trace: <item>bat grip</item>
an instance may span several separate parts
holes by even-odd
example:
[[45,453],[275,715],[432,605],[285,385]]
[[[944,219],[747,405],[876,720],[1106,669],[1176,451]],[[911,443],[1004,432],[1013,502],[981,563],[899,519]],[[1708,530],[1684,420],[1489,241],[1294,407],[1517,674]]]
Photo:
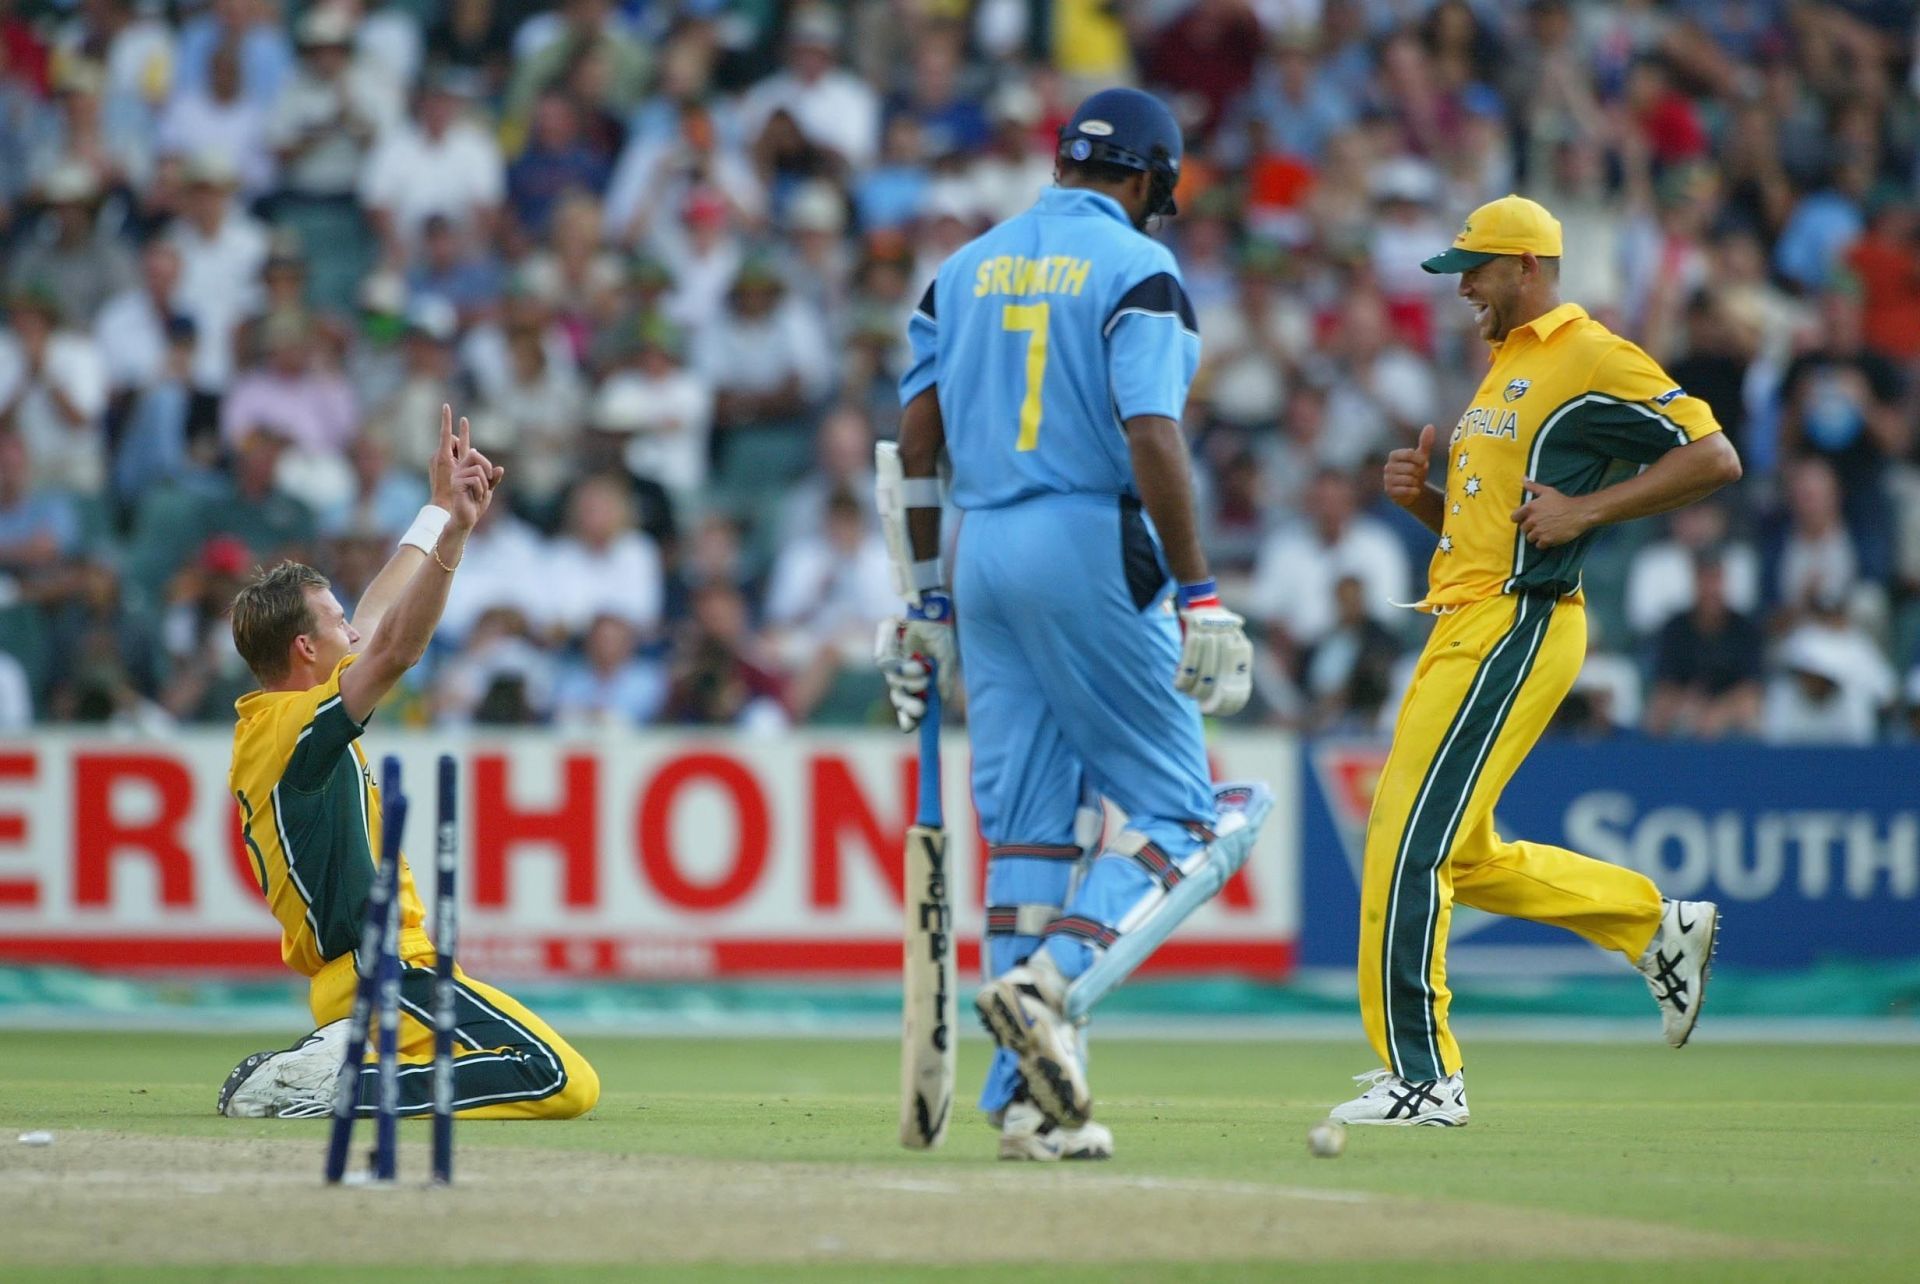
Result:
[[941,789],[940,738],[941,710],[936,673],[930,667],[925,713],[919,726],[919,762],[916,825],[929,828],[941,828],[943,824]]

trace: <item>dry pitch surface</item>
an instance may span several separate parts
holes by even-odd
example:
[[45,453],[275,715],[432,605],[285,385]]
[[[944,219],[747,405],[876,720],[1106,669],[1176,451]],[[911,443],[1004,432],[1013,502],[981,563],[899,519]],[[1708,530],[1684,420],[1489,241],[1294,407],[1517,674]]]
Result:
[[[1610,1278],[1668,1266],[1685,1279],[1904,1279],[1920,1243],[1906,1208],[1920,1181],[1920,1129],[1886,1086],[1916,1080],[1920,1049],[1704,1046],[1676,1056],[1661,1049],[1500,1045],[1475,1049],[1473,1126],[1464,1130],[1357,1130],[1343,1159],[1310,1160],[1301,1137],[1362,1054],[1328,1045],[1112,1043],[1095,1060],[1104,1114],[1119,1134],[1120,1157],[1105,1165],[1035,1166],[993,1163],[990,1134],[962,1119],[939,1155],[909,1155],[892,1144],[892,1049],[882,1043],[585,1040],[609,1090],[595,1118],[573,1124],[463,1124],[455,1191],[424,1189],[425,1128],[406,1127],[400,1189],[325,1189],[318,1180],[323,1124],[220,1121],[206,1113],[223,1070],[259,1041],[236,1036],[0,1035],[0,1279],[367,1279],[370,1265],[409,1279],[622,1279],[762,1279],[1381,1279],[1417,1269],[1423,1279]],[[27,1128],[52,1129],[53,1146],[25,1147],[12,1139]],[[975,1073],[985,1045],[964,1046],[963,1075]]]

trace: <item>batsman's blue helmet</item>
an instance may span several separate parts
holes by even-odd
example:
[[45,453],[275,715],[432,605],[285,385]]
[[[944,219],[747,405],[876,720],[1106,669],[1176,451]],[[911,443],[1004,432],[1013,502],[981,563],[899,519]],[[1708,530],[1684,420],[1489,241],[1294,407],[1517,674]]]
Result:
[[1178,180],[1183,151],[1182,133],[1170,110],[1158,99],[1140,90],[1122,87],[1098,91],[1083,102],[1060,131],[1058,157],[1067,162],[1097,161],[1147,173],[1151,176],[1149,215],[1177,214],[1173,192]]

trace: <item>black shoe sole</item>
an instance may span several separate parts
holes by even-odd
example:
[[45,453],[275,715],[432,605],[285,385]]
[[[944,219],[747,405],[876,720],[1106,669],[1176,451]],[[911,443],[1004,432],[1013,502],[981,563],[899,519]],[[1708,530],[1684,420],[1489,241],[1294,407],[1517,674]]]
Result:
[[261,1064],[280,1053],[276,1051],[263,1051],[248,1056],[231,1071],[220,1089],[217,1099],[216,1113],[224,1117],[228,1105],[241,1086]]
[[984,991],[976,997],[975,1006],[982,1025],[998,1045],[1019,1057],[1021,1069],[1034,1104],[1050,1122],[1063,1127],[1080,1127],[1091,1117],[1091,1111],[1075,1106],[1072,1076],[1055,1059],[1034,1048],[1027,1023],[998,992]]

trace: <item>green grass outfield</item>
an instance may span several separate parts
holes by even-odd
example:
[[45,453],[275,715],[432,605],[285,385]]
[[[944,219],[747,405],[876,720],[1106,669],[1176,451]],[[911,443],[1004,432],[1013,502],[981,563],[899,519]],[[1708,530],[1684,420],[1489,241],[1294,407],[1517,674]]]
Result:
[[[1345,1260],[1113,1261],[1041,1271],[1043,1244],[1032,1266],[844,1259],[780,1264],[717,1261],[646,1268],[644,1279],[709,1281],[1344,1280],[1608,1280],[1666,1270],[1658,1263],[1563,1260],[1550,1240],[1514,1250],[1510,1232],[1530,1215],[1571,1214],[1766,1244],[1753,1258],[1694,1256],[1672,1263],[1669,1279],[1759,1281],[1912,1279],[1920,1253],[1920,1121],[1914,1106],[1920,1047],[1706,1044],[1677,1053],[1655,1045],[1471,1043],[1472,1126],[1462,1129],[1356,1129],[1343,1159],[1312,1160],[1302,1135],[1370,1061],[1359,1043],[1110,1041],[1096,1046],[1093,1067],[1100,1117],[1116,1130],[1119,1156],[1108,1165],[996,1166],[990,1131],[963,1114],[940,1153],[908,1154],[894,1143],[896,1047],[876,1040],[584,1038],[579,1045],[600,1070],[606,1093],[591,1120],[561,1124],[462,1124],[458,1142],[468,1163],[511,1158],[543,1165],[720,1161],[748,1173],[786,1164],[816,1182],[820,1165],[898,1174],[899,1183],[991,1170],[995,1179],[1044,1182],[1138,1178],[1141,1184],[1228,1183],[1286,1191],[1362,1192],[1460,1203],[1462,1218],[1498,1209],[1510,1234],[1504,1249],[1412,1264],[1404,1242],[1373,1260],[1365,1244],[1344,1246]],[[265,1139],[318,1170],[323,1123],[226,1121],[211,1115],[214,1092],[232,1063],[262,1044],[257,1036],[2,1032],[0,1047],[0,1178],[32,1183],[28,1165],[95,1130],[184,1138]],[[361,1281],[367,1278],[604,1281],[642,1278],[630,1260],[542,1267],[541,1226],[533,1223],[522,1254],[450,1270],[409,1262],[407,1245],[354,1245],[344,1225],[337,1264],[21,1266],[0,1242],[0,1277],[6,1280]],[[261,1216],[296,1217],[305,1186],[288,1180],[262,1198]],[[962,1043],[962,1093],[976,1084],[988,1046],[976,1037]],[[51,1151],[18,1146],[14,1135],[33,1128],[57,1133]],[[388,1272],[354,1264],[365,1250],[373,1261],[405,1264]],[[13,1244],[31,1243],[32,1226],[8,1229]],[[311,1201],[332,1198],[314,1178]],[[625,1215],[647,1218],[644,1201]]]

